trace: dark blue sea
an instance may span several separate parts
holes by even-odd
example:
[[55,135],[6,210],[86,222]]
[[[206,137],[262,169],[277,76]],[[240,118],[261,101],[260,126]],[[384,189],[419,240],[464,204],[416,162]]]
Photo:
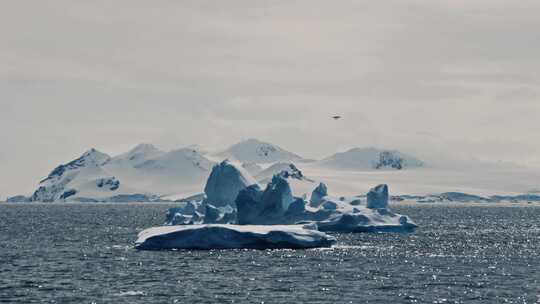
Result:
[[162,224],[165,212],[173,204],[1,204],[0,209],[0,303],[343,303],[540,303],[540,206],[528,205],[397,205],[393,210],[411,216],[421,227],[413,234],[339,234],[337,247],[330,249],[257,251],[251,250],[216,251],[168,251],[154,252],[136,251],[132,246],[138,232],[145,228]]

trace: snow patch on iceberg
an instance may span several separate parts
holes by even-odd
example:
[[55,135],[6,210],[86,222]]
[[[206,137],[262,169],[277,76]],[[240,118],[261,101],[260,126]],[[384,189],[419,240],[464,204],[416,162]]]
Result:
[[336,242],[335,238],[312,228],[308,225],[275,225],[269,226],[247,225],[195,225],[155,227],[140,232],[135,245],[137,249],[146,250],[189,249],[201,250],[220,249],[295,249],[325,247],[330,247]]

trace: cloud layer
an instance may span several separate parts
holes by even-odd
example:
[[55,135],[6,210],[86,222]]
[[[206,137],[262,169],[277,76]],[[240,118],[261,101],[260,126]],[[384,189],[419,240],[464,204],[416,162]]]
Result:
[[[539,1],[523,0],[515,3],[499,0],[466,0],[306,1],[144,1],[140,0],[98,1],[21,1],[0,4],[0,140],[0,197],[30,190],[38,179],[59,163],[70,159],[92,146],[111,153],[121,152],[140,142],[152,142],[166,149],[196,143],[214,147],[223,146],[246,137],[256,137],[274,142],[308,157],[321,157],[352,146],[377,146],[403,149],[426,158],[435,157],[443,153],[457,157],[510,161],[533,165],[540,165],[540,144],[537,139],[540,111],[540,20],[537,16],[540,6]],[[344,120],[334,122],[329,116],[343,114]]]

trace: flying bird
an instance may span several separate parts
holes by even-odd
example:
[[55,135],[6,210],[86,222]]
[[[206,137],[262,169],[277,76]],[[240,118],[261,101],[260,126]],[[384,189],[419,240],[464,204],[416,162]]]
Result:
[[337,115],[336,116],[332,116],[333,119],[336,120],[343,118],[342,117]]

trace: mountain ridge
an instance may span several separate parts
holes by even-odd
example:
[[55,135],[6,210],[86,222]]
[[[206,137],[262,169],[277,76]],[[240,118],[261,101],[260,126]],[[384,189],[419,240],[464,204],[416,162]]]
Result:
[[[237,162],[243,167],[250,167],[259,173],[274,171],[284,166],[288,169],[295,163],[326,164],[338,155],[362,155],[361,151],[369,151],[374,155],[380,155],[381,151],[388,151],[374,148],[355,148],[342,153],[338,153],[319,161],[310,162],[297,154],[286,150],[274,144],[251,138],[239,142],[220,152],[212,154],[200,151],[198,144],[168,151],[164,151],[151,144],[143,143],[137,145],[126,152],[112,157],[93,148],[86,151],[78,158],[54,168],[46,178],[41,180],[37,188],[29,198],[33,201],[49,201],[83,199],[105,199],[109,196],[144,195],[164,196],[179,193],[191,194],[196,193],[209,176],[214,165],[226,159]],[[396,160],[392,157],[396,155],[406,160],[415,159],[395,150],[390,150],[384,167],[392,167]],[[352,168],[375,169],[368,166],[358,167]],[[351,167],[346,161],[342,166]],[[398,169],[406,169],[406,165]]]

